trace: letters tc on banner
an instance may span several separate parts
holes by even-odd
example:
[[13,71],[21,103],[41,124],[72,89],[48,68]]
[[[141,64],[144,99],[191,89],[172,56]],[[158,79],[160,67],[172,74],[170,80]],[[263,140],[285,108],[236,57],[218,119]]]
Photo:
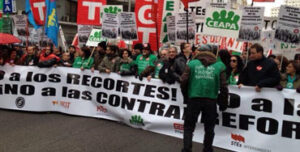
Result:
[[45,0],[30,0],[30,3],[32,11],[34,18],[35,21],[37,25],[44,25],[45,22],[46,8]]
[[100,18],[101,10],[102,6],[106,5],[106,0],[78,0],[78,4],[77,19],[77,24],[88,25],[96,25],[101,26],[101,22]]

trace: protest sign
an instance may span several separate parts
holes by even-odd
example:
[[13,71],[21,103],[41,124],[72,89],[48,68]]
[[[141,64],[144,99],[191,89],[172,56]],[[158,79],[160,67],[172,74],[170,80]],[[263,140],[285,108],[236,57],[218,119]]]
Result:
[[138,39],[137,30],[136,20],[135,13],[129,12],[122,12],[124,13],[119,13],[120,27],[121,38],[124,40],[136,40]]
[[203,0],[195,2],[190,2],[189,5],[189,12],[195,12],[195,19],[196,29],[197,33],[202,33],[203,31],[203,27],[205,20],[206,9],[209,5],[210,0]]
[[102,29],[102,36],[103,38],[112,39],[117,39],[119,32],[118,33],[119,27],[119,25],[118,14],[106,13],[103,14]]
[[29,33],[28,34],[26,30],[27,24],[27,19],[26,15],[16,15],[12,16],[12,17],[14,24],[14,36],[18,37],[22,42],[25,42],[26,40],[27,33],[28,35]]
[[78,0],[78,4],[77,19],[77,24],[86,25],[94,25],[101,26],[101,21],[100,16],[102,7],[105,5],[106,5],[106,0]]
[[13,11],[13,0],[3,0],[3,13],[7,14],[8,13],[12,13]]
[[86,46],[92,46],[96,47],[99,45],[97,44],[103,41],[107,41],[106,39],[102,38],[102,30],[100,29],[92,29],[92,30],[89,36],[88,40],[86,44]]
[[175,16],[175,13],[177,13],[179,9],[179,0],[165,0],[164,3],[163,7],[162,22],[161,28],[160,39],[162,43],[173,42],[174,42],[174,40],[172,41],[167,38],[169,38],[168,35],[169,31],[168,31],[169,29],[167,27],[167,17],[170,16]]
[[240,28],[240,24],[241,20],[242,12],[241,10],[223,9],[217,8],[208,8],[206,12],[206,15],[204,29],[203,34],[207,35],[220,36],[229,36],[234,38],[238,38],[238,36]]
[[243,14],[240,28],[238,40],[241,41],[249,41],[247,42],[259,41],[261,38],[261,34],[263,27],[264,19],[263,21],[264,15],[264,7],[244,7],[243,10]]
[[175,16],[167,16],[167,27],[168,31],[167,29],[168,38],[169,42],[174,43],[176,42],[176,29],[175,20]]
[[31,9],[35,23],[38,25],[44,25],[46,17],[46,7],[45,0],[29,0]]
[[300,44],[300,20],[299,22],[300,14],[300,8],[288,6],[283,6],[283,4],[280,8],[280,12],[279,13],[277,27],[275,33],[275,39],[279,41],[287,43],[296,44],[296,45]]
[[231,51],[242,52],[245,50],[245,43],[237,40],[237,38],[234,38],[226,36],[227,37],[221,36],[216,36],[204,35],[200,33],[197,33],[195,37],[195,41],[194,45],[199,47],[206,44],[216,45],[220,46],[221,49],[226,49]]
[[82,47],[88,40],[90,34],[93,28],[93,26],[85,25],[78,25],[78,34],[79,46]]
[[153,2],[148,0],[137,0],[135,4],[135,9],[136,19],[138,31],[138,41],[135,41],[135,43],[148,43],[151,45],[151,49],[153,50],[157,50],[157,41],[158,37],[156,33],[157,32],[156,27],[156,21],[152,13]]
[[[122,77],[114,73],[98,75],[96,71],[93,73],[89,70],[82,71],[79,69],[61,67],[53,68],[43,68],[19,66],[12,67],[8,65],[1,67],[0,80],[1,108],[23,111],[46,112],[51,111],[74,115],[92,117],[118,121],[133,127],[148,130],[154,132],[179,138],[183,138],[184,110],[183,97],[178,83],[172,85],[164,84],[161,80],[153,79],[149,82],[146,80],[140,81],[133,77]],[[299,108],[300,104],[300,97],[296,90],[290,89],[286,89],[279,91],[273,88],[266,88],[261,92],[256,92],[253,87],[243,87],[239,89],[237,86],[229,86],[229,100],[228,109],[223,112],[218,111],[218,115],[215,130],[214,146],[234,151],[249,152],[257,151],[264,152],[299,152],[300,130],[300,112]],[[193,140],[197,142],[203,142],[204,128],[200,114],[195,131]]]
[[[177,43],[186,42],[188,38],[188,41],[193,42],[195,38],[196,31],[195,18],[195,13],[189,12],[191,13],[176,13],[175,21],[176,29],[176,41]],[[187,17],[188,19],[188,25],[187,22]]]

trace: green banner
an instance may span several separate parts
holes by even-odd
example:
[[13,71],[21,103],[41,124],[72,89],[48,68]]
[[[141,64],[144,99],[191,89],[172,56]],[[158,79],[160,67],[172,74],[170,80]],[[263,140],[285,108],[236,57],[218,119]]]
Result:
[[3,0],[0,0],[0,12],[3,12]]
[[1,18],[0,19],[0,33],[5,33],[12,34],[12,21],[10,17],[3,17]]

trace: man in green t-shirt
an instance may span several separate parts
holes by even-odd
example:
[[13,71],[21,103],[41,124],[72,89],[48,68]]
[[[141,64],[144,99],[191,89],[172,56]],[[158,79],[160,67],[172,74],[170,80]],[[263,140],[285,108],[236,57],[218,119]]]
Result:
[[204,128],[205,132],[204,139],[204,147],[203,152],[212,152],[213,150],[212,144],[214,137],[214,129],[216,121],[217,116],[217,112],[216,105],[218,101],[219,105],[219,109],[222,111],[226,110],[227,106],[228,98],[228,91],[226,79],[225,67],[223,63],[216,61],[216,56],[210,51],[212,50],[198,49],[203,50],[196,55],[194,60],[190,61],[187,65],[183,74],[181,78],[181,89],[186,100],[188,100],[186,113],[184,123],[184,135],[183,140],[184,146],[182,150],[184,152],[191,152],[192,148],[192,142],[193,134],[200,112],[202,112],[202,120],[204,120]]
[[142,78],[147,76],[153,72],[154,72],[155,68],[155,64],[154,64],[157,59],[158,58],[154,55],[152,53],[151,49],[150,44],[145,44],[143,45],[142,54],[138,55],[134,63],[135,64],[137,68],[137,72],[136,75],[138,75],[141,81]]

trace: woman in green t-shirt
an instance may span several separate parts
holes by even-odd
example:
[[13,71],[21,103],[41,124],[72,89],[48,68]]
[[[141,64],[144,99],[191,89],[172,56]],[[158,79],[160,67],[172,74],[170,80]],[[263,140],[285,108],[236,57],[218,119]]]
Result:
[[80,68],[82,70],[87,69],[91,69],[94,63],[94,59],[95,58],[91,57],[91,53],[89,48],[87,47],[82,47],[79,51],[79,56],[75,58],[75,61],[73,63],[73,67],[76,68]]
[[133,61],[131,58],[131,52],[127,49],[123,49],[122,51],[121,49],[120,58],[121,56],[120,63],[120,69],[118,70],[120,75],[125,76],[134,75],[134,71],[132,71]]
[[300,88],[300,77],[299,73],[300,69],[300,64],[296,61],[290,61],[288,64],[287,68],[286,66],[286,73],[282,74],[281,77],[280,85],[284,88],[292,89],[296,89]]
[[231,71],[227,81],[229,85],[236,85],[239,79],[239,76],[243,69],[244,64],[243,63],[242,58],[241,60],[240,56],[234,55],[232,55],[230,59],[230,71]]

